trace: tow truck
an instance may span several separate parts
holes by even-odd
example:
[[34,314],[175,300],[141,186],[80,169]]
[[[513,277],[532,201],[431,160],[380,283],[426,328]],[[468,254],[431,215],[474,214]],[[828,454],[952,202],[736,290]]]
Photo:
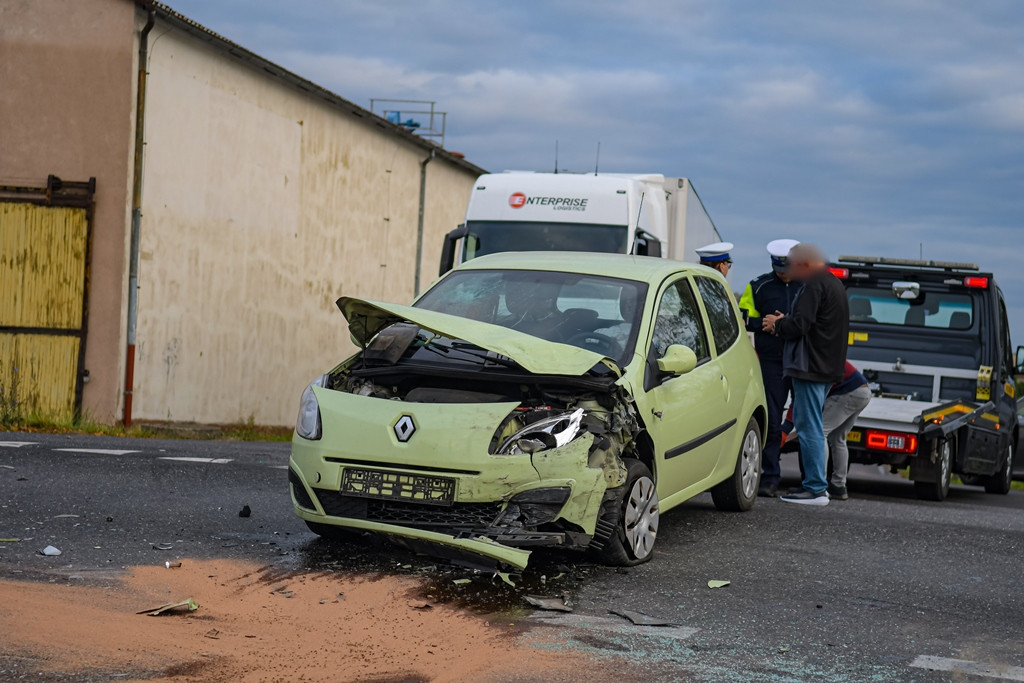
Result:
[[843,255],[829,269],[845,284],[850,304],[849,360],[867,377],[874,396],[847,437],[851,462],[890,466],[893,472],[907,467],[919,498],[940,501],[946,499],[952,474],[959,475],[964,484],[983,486],[988,493],[1005,494],[1011,489],[1018,432],[1014,375],[1020,373],[1024,350],[1012,351],[1005,301],[992,273],[982,272],[977,264]]

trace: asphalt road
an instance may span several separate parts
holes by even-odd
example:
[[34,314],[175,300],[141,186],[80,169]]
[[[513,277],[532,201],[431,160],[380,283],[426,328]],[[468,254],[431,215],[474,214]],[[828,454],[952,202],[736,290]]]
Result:
[[[288,444],[206,442],[4,433],[0,434],[0,538],[21,538],[20,542],[0,542],[0,579],[86,581],[134,565],[203,557],[230,557],[299,570],[416,574],[428,577],[430,598],[539,625],[532,632],[538,647],[571,647],[601,657],[622,657],[654,680],[749,681],[864,681],[1024,680],[1024,490],[997,497],[976,488],[954,486],[944,504],[917,501],[910,483],[870,468],[854,466],[850,500],[814,509],[762,498],[750,513],[719,513],[706,494],[663,516],[655,560],[629,570],[598,567],[576,554],[537,553],[515,589],[493,576],[450,567],[367,538],[353,544],[317,540],[291,512],[286,483]],[[523,593],[567,596],[576,611],[569,616],[524,611]],[[638,627],[608,612],[626,608],[677,624],[671,627]],[[44,557],[36,551],[50,544],[62,550],[59,557]],[[727,588],[708,589],[711,579],[731,581]],[[453,585],[454,577],[472,577],[470,585]],[[585,677],[605,681],[599,667]],[[238,516],[246,504],[252,516]]]

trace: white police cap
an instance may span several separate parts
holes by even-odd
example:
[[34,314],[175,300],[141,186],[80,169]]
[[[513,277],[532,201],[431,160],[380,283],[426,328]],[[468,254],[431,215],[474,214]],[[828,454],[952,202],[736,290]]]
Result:
[[731,259],[730,253],[734,248],[735,244],[728,242],[718,242],[696,249],[696,253],[701,261],[710,262],[719,262]]
[[775,258],[784,258],[788,257],[790,250],[800,243],[796,240],[790,239],[778,239],[772,241],[767,244],[767,250],[770,255]]

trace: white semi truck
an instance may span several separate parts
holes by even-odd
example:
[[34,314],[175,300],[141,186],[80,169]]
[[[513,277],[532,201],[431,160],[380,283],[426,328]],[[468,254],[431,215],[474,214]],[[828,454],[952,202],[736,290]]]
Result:
[[487,254],[505,251],[583,251],[663,256],[679,260],[695,260],[695,249],[706,244],[720,241],[721,237],[689,180],[655,174],[586,174],[507,172],[479,176],[468,202],[465,223],[446,235],[439,272],[443,275],[456,264]]

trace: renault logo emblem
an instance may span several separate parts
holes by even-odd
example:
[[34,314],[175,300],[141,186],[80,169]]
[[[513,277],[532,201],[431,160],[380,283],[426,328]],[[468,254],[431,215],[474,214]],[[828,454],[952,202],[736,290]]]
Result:
[[416,428],[413,418],[408,415],[403,415],[396,423],[393,428],[398,441],[403,443],[408,442],[415,432]]

